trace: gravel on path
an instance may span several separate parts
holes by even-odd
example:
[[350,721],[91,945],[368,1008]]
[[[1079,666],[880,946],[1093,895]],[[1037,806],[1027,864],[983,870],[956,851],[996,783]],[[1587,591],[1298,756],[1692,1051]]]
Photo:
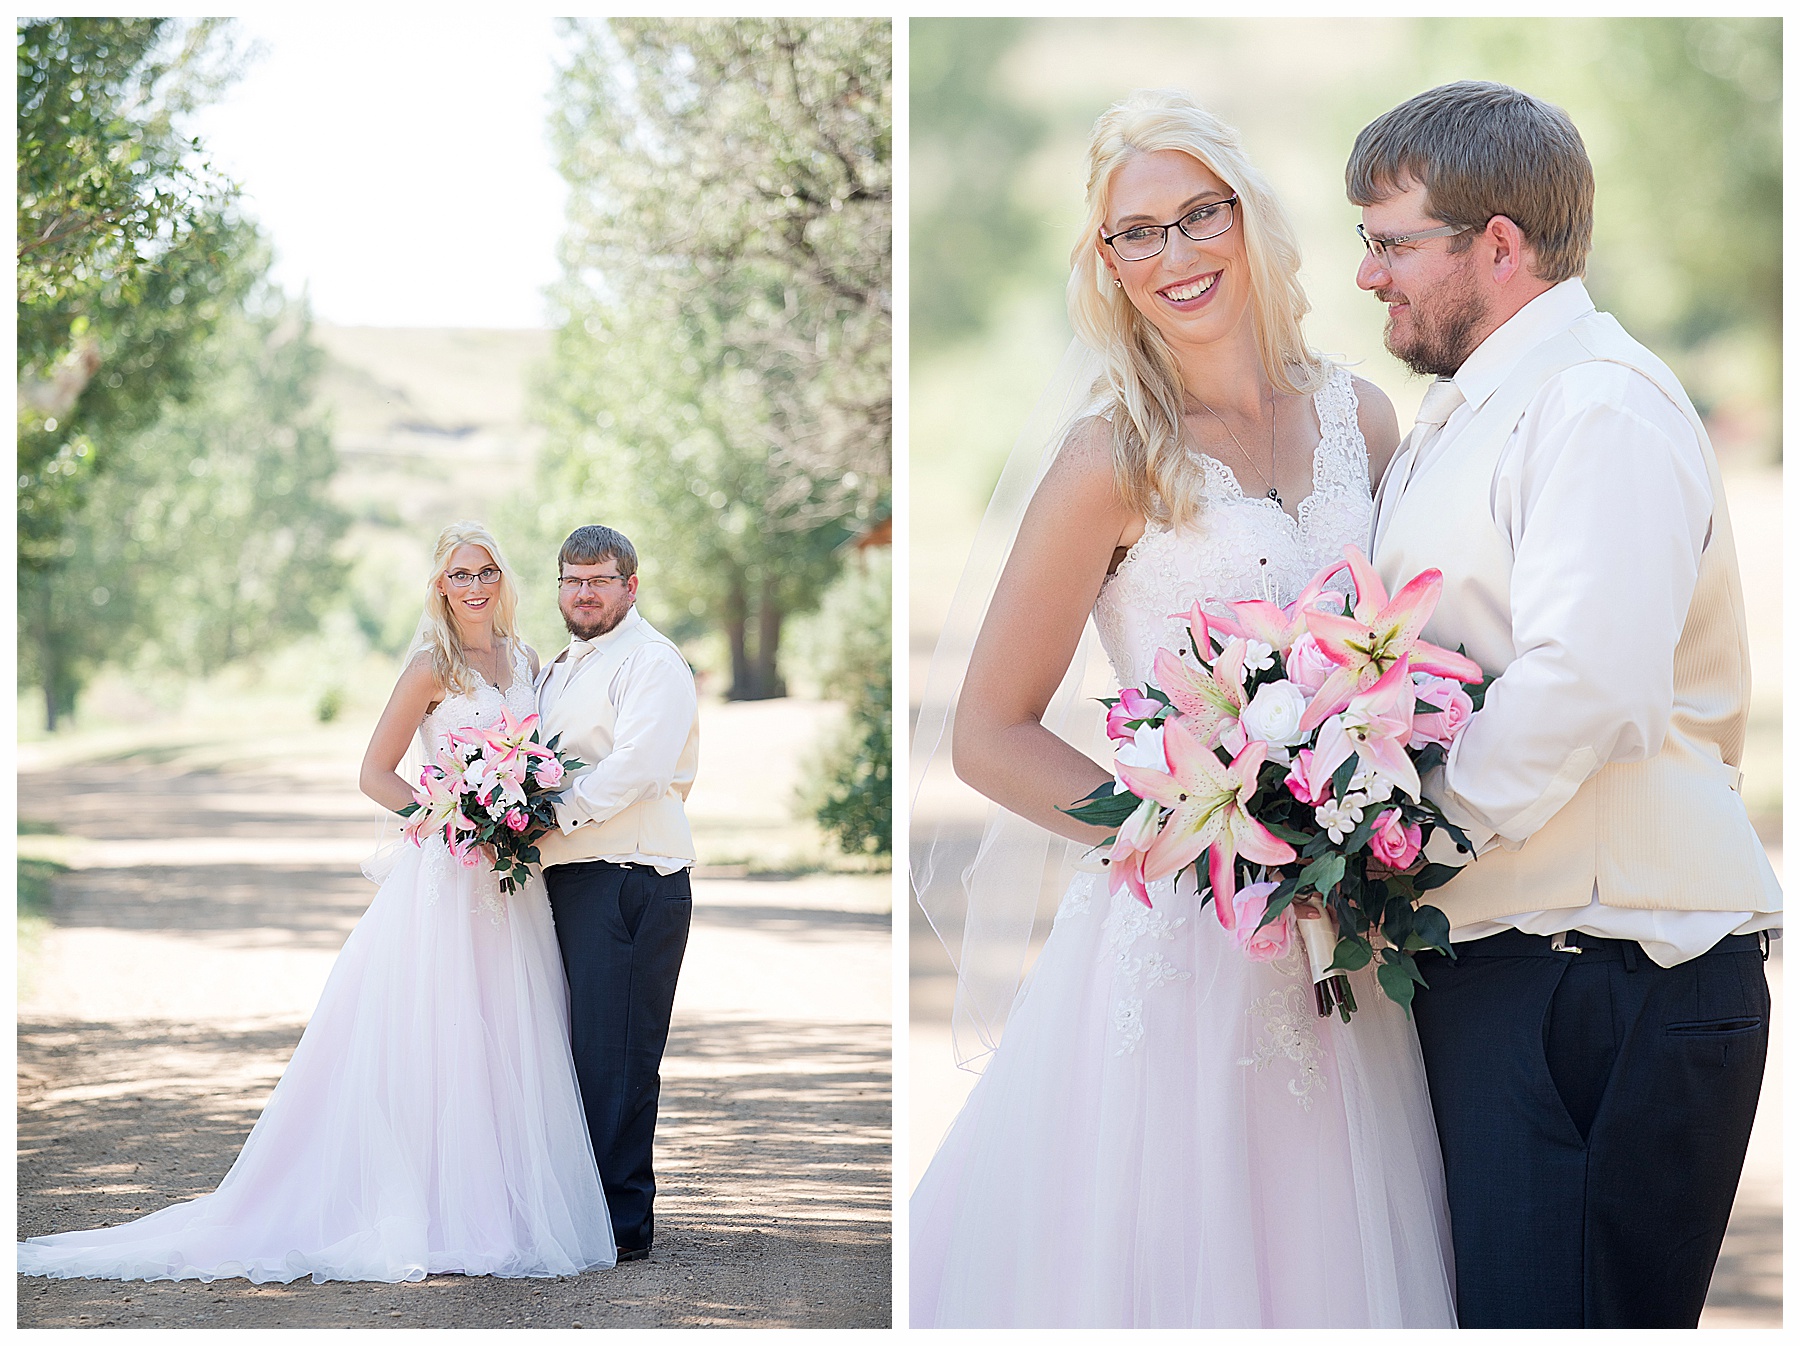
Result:
[[[18,1326],[358,1327],[885,1326],[890,1322],[891,1039],[889,877],[827,873],[786,879],[701,870],[695,878],[695,922],[665,1065],[658,1147],[658,1241],[649,1261],[549,1282],[439,1275],[411,1284],[126,1283],[19,1278]],[[53,922],[34,955],[19,1018],[19,1236],[114,1223],[211,1190],[224,1175],[299,1037],[337,949],[374,892],[350,859],[373,836],[356,798],[317,779],[207,770],[129,758],[21,776],[22,814],[59,824],[66,836],[30,838],[71,868],[56,879]]]

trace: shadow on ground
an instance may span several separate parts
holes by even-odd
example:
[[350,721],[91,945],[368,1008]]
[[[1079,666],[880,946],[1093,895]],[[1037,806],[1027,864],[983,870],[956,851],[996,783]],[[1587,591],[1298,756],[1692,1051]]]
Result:
[[[751,1020],[677,1026],[670,1044],[659,1134],[659,1236],[651,1261],[555,1282],[441,1276],[413,1285],[254,1285],[241,1281],[141,1284],[20,1279],[19,1327],[120,1326],[786,1326],[885,1327],[889,1322],[888,1027]],[[226,1033],[194,1025],[23,1022],[20,1026],[19,1236],[111,1224],[211,1190],[224,1175],[300,1032],[294,1024]],[[221,1078],[261,1088],[220,1090]]]

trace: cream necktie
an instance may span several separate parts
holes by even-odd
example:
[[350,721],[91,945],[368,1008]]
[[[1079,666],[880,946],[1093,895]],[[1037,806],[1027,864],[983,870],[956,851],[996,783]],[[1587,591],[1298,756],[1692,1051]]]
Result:
[[1424,395],[1416,419],[1412,448],[1412,462],[1415,467],[1421,463],[1427,449],[1435,444],[1445,423],[1465,399],[1455,380],[1440,378],[1432,383]]
[[1371,547],[1376,547],[1394,505],[1404,493],[1421,464],[1426,450],[1434,447],[1445,423],[1465,399],[1454,379],[1439,378],[1429,386],[1422,400],[1411,432],[1398,459],[1390,468],[1376,499],[1371,531]]
[[539,699],[545,709],[561,694],[577,665],[594,650],[594,642],[572,637],[566,651],[558,659]]

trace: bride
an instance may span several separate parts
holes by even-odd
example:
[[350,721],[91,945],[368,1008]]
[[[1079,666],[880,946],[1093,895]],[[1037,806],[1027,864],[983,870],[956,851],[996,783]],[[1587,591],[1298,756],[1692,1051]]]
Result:
[[[541,877],[502,895],[492,869],[462,867],[437,835],[420,847],[404,846],[337,960],[294,1055],[229,1173],[214,1192],[123,1225],[30,1239],[18,1245],[20,1272],[44,1276],[158,1280],[198,1279],[415,1281],[437,1273],[548,1277],[614,1264],[616,1248],[572,1068],[565,980]],[[516,588],[498,544],[481,524],[458,522],[440,535],[416,647],[373,734],[361,771],[361,789],[389,810],[406,806],[413,790],[395,771],[414,733],[428,757],[452,730],[535,714],[536,655],[514,634]]]
[[[1088,152],[1087,216],[1072,254],[1068,312],[1099,376],[1071,428],[1057,434],[975,638],[953,720],[955,771],[1002,807],[965,882],[928,852],[914,880],[939,932],[962,925],[958,1007],[989,1047],[1007,1030],[910,1201],[912,1326],[1454,1327],[1442,1167],[1413,1027],[1364,971],[1353,978],[1360,1010],[1349,1025],[1316,1017],[1299,949],[1273,963],[1249,961],[1186,880],[1151,884],[1149,909],[1096,874],[1075,873],[1035,968],[1009,1007],[1039,885],[1028,866],[994,878],[993,855],[1031,855],[1018,819],[1088,847],[1106,835],[1059,812],[1109,780],[1109,770],[1055,734],[1090,615],[1119,688],[1148,681],[1156,648],[1179,645],[1183,613],[1198,600],[1291,599],[1349,543],[1367,546],[1372,486],[1397,445],[1396,416],[1381,392],[1305,347],[1298,252],[1284,211],[1229,129],[1178,92],[1135,93],[1098,119]],[[927,698],[916,757],[929,757],[937,717]]]

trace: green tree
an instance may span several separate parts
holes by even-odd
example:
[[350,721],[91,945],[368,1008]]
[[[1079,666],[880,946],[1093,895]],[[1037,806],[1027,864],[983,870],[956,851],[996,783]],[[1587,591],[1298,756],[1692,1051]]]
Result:
[[1030,256],[1044,233],[1042,214],[1021,203],[1015,191],[1020,165],[1046,135],[1045,119],[1004,95],[998,67],[1005,56],[1028,33],[1030,19],[915,19],[911,25],[910,179],[911,189],[911,290],[909,321],[914,351],[930,351],[979,332],[997,295],[1019,272],[1021,258]]
[[180,135],[176,122],[231,78],[235,58],[222,21],[63,18],[21,21],[17,30],[18,166],[17,341],[19,372],[17,459],[19,594],[26,659],[45,694],[46,720],[51,726],[72,703],[79,676],[62,662],[71,635],[56,625],[61,606],[50,590],[81,582],[60,574],[79,549],[71,528],[122,439],[154,422],[168,404],[190,397],[196,385],[196,352],[242,300],[253,275],[232,262],[254,243],[254,234],[235,212],[233,187],[212,170],[197,142]]
[[[67,562],[35,575],[25,616],[41,638],[21,645],[25,676],[46,682],[55,669],[59,713],[69,713],[82,683],[99,665],[148,663],[199,676],[309,631],[342,585],[345,566],[331,554],[348,521],[328,496],[336,455],[312,392],[324,355],[310,340],[305,310],[260,283],[251,290],[251,303],[226,317],[214,335],[191,355],[200,392],[153,423],[116,441],[108,470],[95,478],[65,530]],[[260,271],[260,256],[245,264]]]
[[812,661],[822,693],[847,703],[844,725],[825,740],[801,788],[801,803],[845,853],[890,855],[892,851],[892,554],[885,548],[866,550],[851,561],[823,597],[818,613],[808,619],[809,634],[818,646]]
[[730,651],[732,697],[781,695],[778,649],[786,616],[811,606],[837,569],[836,546],[884,508],[891,464],[891,58],[887,23],[868,19],[589,22],[572,24],[573,54],[561,78],[554,132],[571,192],[560,301],[566,310],[546,399],[552,439],[543,464],[546,531],[584,520],[597,506],[642,539],[651,605],[723,631]]

